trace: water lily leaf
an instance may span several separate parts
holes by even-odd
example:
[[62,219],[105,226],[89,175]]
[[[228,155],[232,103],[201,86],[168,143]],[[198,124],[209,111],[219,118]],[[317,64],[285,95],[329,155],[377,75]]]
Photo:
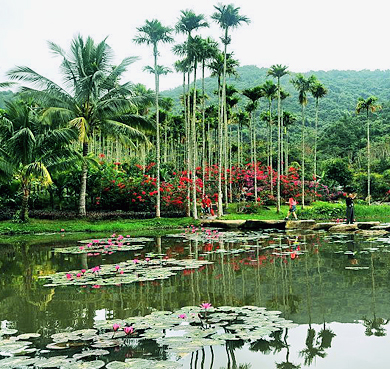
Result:
[[80,362],[78,361],[69,363],[62,366],[61,365],[61,369],[97,369],[101,368],[105,366],[105,362],[101,360],[93,360],[95,361],[90,361]]
[[106,350],[98,349],[94,350],[86,350],[81,353],[73,355],[73,358],[77,360],[81,359],[85,357],[95,356],[99,356],[108,355],[110,352]]
[[15,340],[27,340],[31,338],[37,338],[41,336],[41,334],[37,333],[24,333],[26,334],[21,334],[16,337]]

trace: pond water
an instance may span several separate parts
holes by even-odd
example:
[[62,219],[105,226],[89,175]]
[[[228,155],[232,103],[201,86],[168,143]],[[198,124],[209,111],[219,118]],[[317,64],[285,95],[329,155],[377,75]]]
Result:
[[[29,238],[10,240],[0,245],[0,368],[23,367],[70,367],[145,368],[163,367],[204,368],[341,368],[388,368],[386,349],[390,346],[388,333],[390,314],[390,239],[386,237],[370,237],[354,234],[304,233],[298,234],[275,231],[251,232],[226,232],[209,229],[188,228],[182,232],[164,236],[136,238],[128,236],[108,235],[81,243],[66,235],[56,236],[49,241],[34,243]],[[96,337],[85,339],[84,344],[71,345],[62,350],[49,344],[61,342],[55,334],[68,334],[94,329],[91,335],[101,334],[101,339],[116,340],[114,344],[105,346],[106,352],[94,355],[82,361],[62,365],[22,362],[30,358],[70,357],[105,345],[93,346]],[[24,348],[8,349],[19,334],[40,333],[39,337],[31,337]],[[156,325],[141,339],[143,319]],[[182,341],[175,341],[188,327],[196,331]],[[136,330],[127,335],[122,331],[126,322]],[[18,364],[7,360],[18,357],[25,358]],[[117,332],[113,332],[113,323],[120,326]],[[198,337],[215,340],[202,341]],[[116,362],[126,362],[121,366]]]

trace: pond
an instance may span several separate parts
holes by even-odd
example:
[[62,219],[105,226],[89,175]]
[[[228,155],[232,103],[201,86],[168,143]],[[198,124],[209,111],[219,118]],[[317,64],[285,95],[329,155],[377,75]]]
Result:
[[297,368],[302,367],[331,368],[388,368],[386,350],[390,344],[388,333],[390,314],[390,239],[385,236],[369,237],[357,234],[331,234],[323,232],[289,233],[273,230],[254,232],[227,232],[215,229],[189,227],[182,231],[160,237],[132,237],[128,235],[101,235],[79,242],[65,233],[33,243],[29,237],[8,239],[0,245],[0,368],[54,367],[69,368],[224,368]]

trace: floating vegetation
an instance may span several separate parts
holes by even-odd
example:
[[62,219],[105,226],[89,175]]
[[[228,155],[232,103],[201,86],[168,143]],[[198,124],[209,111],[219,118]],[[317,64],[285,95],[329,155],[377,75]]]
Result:
[[145,246],[138,243],[143,243],[153,241],[153,239],[149,238],[132,238],[129,236],[123,237],[125,236],[119,235],[120,236],[112,235],[115,236],[110,238],[94,239],[78,241],[81,245],[62,248],[57,248],[54,250],[58,253],[75,254],[84,254],[86,253],[90,256],[97,256],[103,254],[111,254],[115,252],[135,251],[141,249]]
[[187,259],[180,260],[172,259],[159,259],[151,260],[147,258],[144,260],[132,259],[115,265],[111,264],[94,267],[90,269],[75,270],[67,272],[60,272],[46,276],[42,276],[39,278],[50,279],[52,282],[44,285],[48,287],[67,286],[91,286],[98,289],[102,286],[117,285],[166,279],[178,273],[176,272],[186,269],[197,269],[207,264],[213,263],[205,260]]
[[[110,362],[109,356],[113,347],[116,351],[123,347],[135,347],[143,340],[154,340],[156,344],[167,349],[170,358],[178,359],[184,356],[207,346],[222,345],[229,341],[241,340],[252,342],[265,338],[273,332],[286,328],[293,328],[297,325],[280,317],[281,311],[267,311],[264,307],[250,306],[239,307],[223,306],[215,309],[210,303],[203,303],[199,306],[188,306],[174,312],[168,311],[155,311],[145,316],[136,316],[125,319],[108,320],[95,322],[95,329],[86,329],[56,333],[51,336],[53,342],[46,346],[47,350],[40,350],[34,347],[32,342],[22,340],[22,338],[37,338],[41,335],[34,333],[28,333],[17,336],[8,335],[10,331],[16,334],[16,330],[5,330],[8,337],[0,340],[0,361],[0,368],[52,368],[75,369],[98,369],[104,367],[110,369],[141,368],[177,368],[183,366],[176,361],[161,361],[150,359],[137,358],[127,359],[123,362],[117,361]],[[59,348],[63,355],[54,355]],[[106,356],[105,361],[101,360],[101,356]],[[43,355],[49,353],[49,358]]]

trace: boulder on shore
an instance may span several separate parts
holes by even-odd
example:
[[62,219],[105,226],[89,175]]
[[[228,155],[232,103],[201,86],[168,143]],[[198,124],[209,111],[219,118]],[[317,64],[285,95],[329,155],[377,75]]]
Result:
[[334,227],[329,228],[329,232],[335,233],[350,232],[354,232],[358,230],[358,227],[356,223],[354,224],[339,224],[332,226]]
[[316,224],[315,220],[288,220],[286,223],[286,229],[296,229],[300,230],[313,229]]
[[274,229],[278,229],[283,230],[286,228],[286,221],[282,220],[247,220],[244,224],[240,226],[240,229],[251,230]]

